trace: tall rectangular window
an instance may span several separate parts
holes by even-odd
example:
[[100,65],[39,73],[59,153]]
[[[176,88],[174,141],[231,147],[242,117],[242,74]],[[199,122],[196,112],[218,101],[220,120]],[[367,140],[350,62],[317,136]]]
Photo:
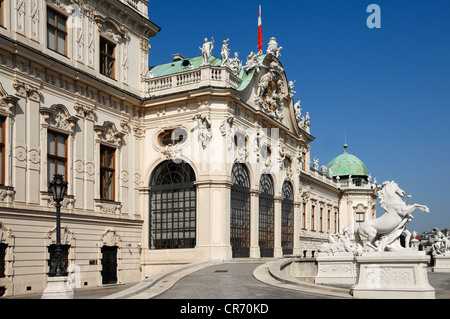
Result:
[[5,17],[4,13],[5,9],[5,4],[4,0],[0,0],[0,27],[5,27]]
[[0,117],[0,166],[0,185],[5,185],[5,144],[6,146],[5,134],[6,118],[2,117]]
[[47,172],[48,182],[52,181],[55,174],[62,174],[67,182],[67,139],[68,141],[67,135],[62,134],[49,130],[47,134],[48,135],[47,154]]
[[115,185],[114,181],[115,177],[115,149],[105,146],[101,146],[100,151],[101,152],[100,157],[100,185],[101,199],[114,200]]
[[303,229],[306,229],[306,203],[303,203],[303,210],[302,214],[303,224]]
[[67,18],[61,14],[60,14],[53,10],[48,8],[47,11],[47,47],[52,50],[64,55],[67,55],[67,45],[66,41],[67,37],[67,28],[66,26]]
[[116,45],[113,43],[101,37],[100,40],[100,73],[111,78],[115,78],[115,49]]
[[312,206],[311,213],[311,230],[315,230],[315,206]]
[[337,233],[338,231],[338,214],[336,211],[334,214],[334,232]]

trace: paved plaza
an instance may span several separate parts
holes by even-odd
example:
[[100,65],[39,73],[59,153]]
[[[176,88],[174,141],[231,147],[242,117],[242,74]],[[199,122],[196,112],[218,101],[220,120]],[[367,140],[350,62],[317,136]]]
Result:
[[[156,280],[151,284],[147,290],[140,289],[133,292],[133,288],[139,283],[120,285],[111,285],[102,287],[78,289],[75,290],[75,299],[110,299],[114,298],[121,299],[147,299],[146,296],[152,299],[244,299],[262,300],[267,299],[281,299],[285,300],[296,299],[351,299],[337,295],[312,293],[301,288],[297,289],[289,288],[282,283],[268,284],[255,278],[254,270],[265,263],[261,261],[234,261],[211,264],[206,264],[190,271],[182,270]],[[438,273],[428,272],[429,283],[435,288],[436,299],[450,299],[450,273]],[[31,294],[22,296],[6,297],[0,299],[40,299],[41,294]]]

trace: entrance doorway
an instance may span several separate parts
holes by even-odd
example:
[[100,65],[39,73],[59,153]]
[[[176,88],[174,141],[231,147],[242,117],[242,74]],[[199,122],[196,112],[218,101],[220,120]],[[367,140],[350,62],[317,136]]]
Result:
[[113,284],[117,283],[117,246],[103,246],[101,249],[102,255],[102,259],[101,261],[102,265],[102,269],[101,273],[102,277],[102,284]]

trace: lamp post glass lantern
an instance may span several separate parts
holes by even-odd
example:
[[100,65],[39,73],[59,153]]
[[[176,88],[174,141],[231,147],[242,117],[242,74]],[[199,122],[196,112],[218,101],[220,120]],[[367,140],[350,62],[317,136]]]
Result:
[[55,174],[53,180],[49,184],[49,193],[51,193],[55,203],[57,220],[56,227],[56,239],[55,250],[51,261],[49,275],[50,277],[67,276],[67,271],[65,267],[65,258],[62,247],[61,242],[60,210],[63,199],[67,189],[68,183],[64,179],[63,175],[59,174]]

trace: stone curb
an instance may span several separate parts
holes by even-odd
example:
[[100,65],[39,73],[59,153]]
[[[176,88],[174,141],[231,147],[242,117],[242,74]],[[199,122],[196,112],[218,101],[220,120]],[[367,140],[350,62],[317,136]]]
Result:
[[288,289],[295,290],[308,293],[312,293],[343,298],[352,298],[348,289],[334,287],[309,283],[304,281],[298,280],[283,273],[281,269],[285,267],[288,263],[292,262],[292,259],[283,259],[266,263],[256,268],[253,274],[255,278],[262,282],[275,286]]
[[204,261],[200,262],[192,263],[167,270],[149,277],[134,286],[120,292],[101,298],[102,299],[148,299],[158,295],[172,287],[175,282],[189,274],[202,269],[223,262],[221,261]]

